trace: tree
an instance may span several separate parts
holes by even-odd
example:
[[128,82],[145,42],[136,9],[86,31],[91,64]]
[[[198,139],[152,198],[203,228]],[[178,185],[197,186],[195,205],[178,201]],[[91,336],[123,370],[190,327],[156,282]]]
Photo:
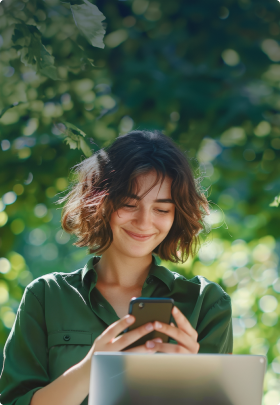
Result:
[[213,230],[204,236],[204,244],[197,258],[175,268],[189,277],[198,273],[220,283],[232,296],[235,333],[235,353],[267,353],[269,366],[266,381],[265,405],[279,402],[277,387],[280,368],[280,342],[275,331],[279,324],[279,303],[280,283],[277,269],[279,254],[279,209],[270,205],[279,193],[279,152],[280,148],[279,111],[280,54],[279,37],[280,4],[275,0],[260,1],[240,0],[150,2],[146,0],[97,2],[93,4],[86,0],[63,2],[54,1],[4,1],[0,4],[1,48],[1,69],[4,75],[0,91],[2,164],[1,177],[2,210],[0,217],[2,227],[1,252],[2,278],[0,282],[1,320],[0,338],[2,346],[6,339],[25,285],[34,278],[51,271],[73,271],[87,260],[85,251],[72,247],[73,240],[59,230],[60,213],[54,204],[60,193],[67,189],[70,168],[88,154],[108,145],[120,134],[136,128],[160,129],[173,138],[183,150],[187,150],[195,171],[205,178],[202,184],[213,204],[209,224]]

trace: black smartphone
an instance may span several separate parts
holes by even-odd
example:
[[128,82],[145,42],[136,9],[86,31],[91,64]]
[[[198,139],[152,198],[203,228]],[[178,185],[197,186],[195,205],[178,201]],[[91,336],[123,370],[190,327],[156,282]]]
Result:
[[[174,300],[170,298],[141,298],[134,298],[130,301],[129,310],[129,314],[133,315],[136,319],[134,323],[124,331],[127,332],[137,328],[147,323],[157,321],[164,323],[169,324],[171,320],[171,312],[174,305]],[[158,331],[153,331],[142,337],[132,344],[125,348],[125,350],[128,349],[145,344],[146,341],[151,340],[155,338],[161,338],[164,343],[168,343],[170,337]]]

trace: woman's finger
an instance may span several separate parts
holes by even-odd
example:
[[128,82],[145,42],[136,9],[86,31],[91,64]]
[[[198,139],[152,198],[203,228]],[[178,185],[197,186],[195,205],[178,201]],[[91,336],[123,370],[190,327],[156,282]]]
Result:
[[152,323],[148,323],[148,324],[143,325],[131,331],[125,333],[110,341],[110,350],[115,351],[120,351],[124,349],[130,345],[135,342],[140,338],[146,335],[155,329]]
[[177,324],[178,328],[179,328],[189,335],[197,340],[198,335],[197,332],[192,326],[188,320],[179,309],[175,306],[174,306],[172,310],[172,314]]
[[197,353],[199,349],[199,345],[195,339],[180,329],[176,327],[156,321],[154,324],[154,329],[163,333],[177,341],[180,345],[184,346],[187,349],[192,353]]
[[145,345],[148,350],[152,350],[156,352],[168,353],[179,354],[190,354],[193,352],[191,352],[186,348],[180,345],[178,345],[167,343],[159,343],[152,341],[147,341]]
[[112,324],[100,335],[98,339],[103,339],[104,343],[108,343],[126,329],[135,322],[135,317],[131,315],[126,315],[126,316]]
[[[153,348],[146,348],[148,347],[144,344],[127,350],[123,350],[126,352],[131,352],[138,353],[142,352],[147,353],[154,353],[156,352],[155,345],[153,350]],[[160,338],[156,338],[151,341],[157,343],[162,343],[162,339]]]

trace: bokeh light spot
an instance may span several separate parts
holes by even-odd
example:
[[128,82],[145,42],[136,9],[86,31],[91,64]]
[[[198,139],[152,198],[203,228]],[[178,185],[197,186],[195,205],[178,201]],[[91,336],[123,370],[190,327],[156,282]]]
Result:
[[6,224],[8,220],[8,216],[6,212],[5,211],[1,211],[3,212],[0,212],[0,227],[2,227]]
[[245,326],[242,320],[238,318],[233,318],[232,322],[233,326],[233,335],[236,337],[240,337],[244,334],[245,330]]
[[259,137],[267,136],[271,131],[271,124],[266,121],[261,121],[254,130],[254,134]]
[[5,207],[5,205],[2,200],[1,198],[0,201],[0,212],[4,211]]
[[277,324],[278,320],[278,315],[274,312],[269,312],[271,313],[266,313],[262,314],[261,320],[264,325],[271,327]]
[[3,314],[2,319],[4,324],[7,328],[11,329],[14,323],[16,317],[15,313],[11,311],[8,311]]
[[31,149],[28,147],[24,147],[18,151],[18,155],[19,159],[26,159],[31,156]]
[[22,233],[25,227],[25,225],[22,219],[16,219],[12,221],[10,226],[12,231],[15,235]]
[[70,235],[64,231],[62,230],[60,230],[56,233],[55,238],[57,243],[62,244],[66,244],[70,239]]
[[134,122],[132,118],[128,116],[124,116],[121,120],[119,125],[119,129],[122,135],[132,130],[133,128]]
[[44,205],[46,204],[37,204],[34,208],[34,213],[36,217],[40,218],[44,217],[47,213],[48,211],[46,206]]
[[52,243],[49,243],[42,247],[41,253],[43,258],[48,261],[51,261],[57,258],[58,256],[58,249],[56,245]]
[[20,184],[15,184],[13,187],[13,191],[18,195],[22,195],[24,191],[24,187]]
[[9,150],[11,144],[10,144],[9,140],[4,139],[4,140],[1,141],[1,145],[2,151],[6,151]]
[[15,252],[10,252],[9,257],[10,263],[11,261],[12,268],[18,271],[19,271],[25,268],[25,260],[23,256]]
[[29,235],[29,241],[32,245],[36,246],[40,246],[41,245],[45,242],[47,237],[46,236],[45,232],[39,228],[36,228],[32,230]]
[[23,130],[23,134],[26,136],[30,136],[31,135],[37,130],[39,123],[39,122],[37,118],[32,118],[27,121],[26,125]]
[[240,58],[238,54],[235,50],[231,49],[227,49],[223,51],[221,55],[224,62],[229,66],[235,66],[240,62]]
[[12,191],[10,191],[3,195],[2,199],[4,204],[7,205],[13,204],[16,201],[17,197],[16,193]]
[[11,266],[10,261],[6,258],[2,257],[1,259],[0,257],[0,272],[3,274],[5,274],[9,272],[11,268]]
[[57,190],[62,191],[66,189],[68,185],[68,181],[67,178],[58,178],[56,181],[55,185],[56,185]]
[[266,313],[272,312],[276,309],[278,304],[277,300],[274,296],[270,295],[264,295],[259,301],[259,306],[262,311]]
[[3,282],[5,281],[0,281],[0,303],[1,305],[5,303],[9,300],[9,293],[7,283]]

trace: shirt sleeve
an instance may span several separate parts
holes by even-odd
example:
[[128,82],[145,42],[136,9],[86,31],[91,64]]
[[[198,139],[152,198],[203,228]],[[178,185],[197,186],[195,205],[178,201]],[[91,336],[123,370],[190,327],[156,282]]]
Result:
[[48,372],[47,335],[43,307],[36,295],[27,287],[25,290],[17,312],[16,318],[4,348],[4,362],[0,382],[0,403],[3,405],[29,405],[33,395],[36,391],[50,383]]
[[199,353],[217,353],[232,354],[233,350],[233,339],[232,318],[231,299],[225,292],[222,297],[209,309],[197,328],[198,336],[198,341],[200,345]]

